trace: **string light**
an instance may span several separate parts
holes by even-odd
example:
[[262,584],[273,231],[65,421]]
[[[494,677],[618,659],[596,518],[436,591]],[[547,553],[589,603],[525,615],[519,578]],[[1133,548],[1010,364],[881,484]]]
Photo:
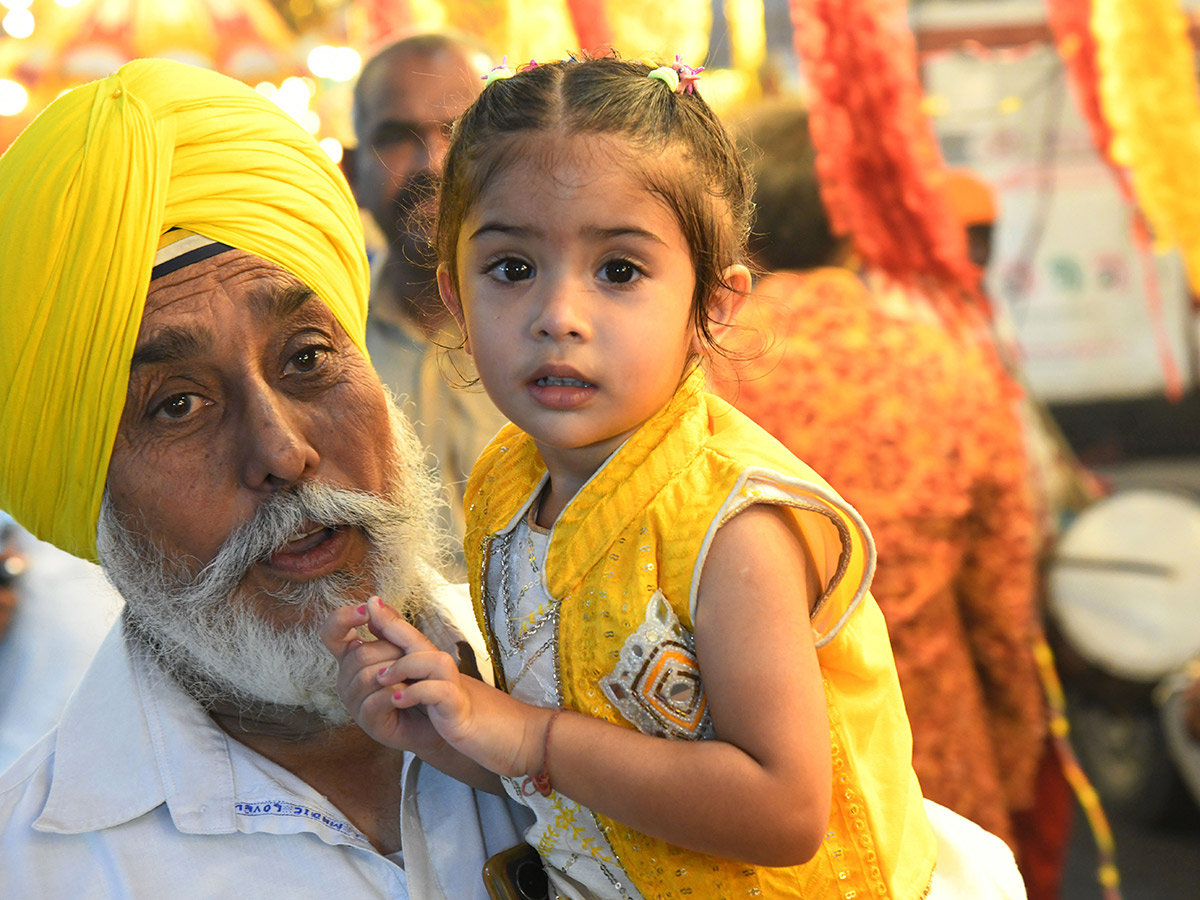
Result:
[[13,38],[21,39],[29,37],[34,32],[35,22],[32,14],[27,8],[15,8],[10,10],[0,23],[6,32]]
[[343,145],[335,138],[331,137],[327,137],[319,141],[320,146],[330,157],[334,163],[340,163],[344,153]]
[[18,114],[24,109],[28,102],[28,94],[24,87],[17,82],[7,79],[0,79],[0,115],[9,116]]
[[316,77],[336,81],[349,81],[357,75],[361,68],[361,56],[351,47],[337,47],[326,45],[320,45],[311,51],[307,60],[309,68]]

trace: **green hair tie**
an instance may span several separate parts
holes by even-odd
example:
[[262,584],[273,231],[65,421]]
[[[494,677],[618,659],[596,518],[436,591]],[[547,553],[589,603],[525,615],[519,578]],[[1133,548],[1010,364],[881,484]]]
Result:
[[507,66],[507,54],[505,54],[500,65],[493,67],[488,73],[481,77],[485,82],[485,88],[495,81],[512,77],[513,73],[511,69]]
[[665,83],[673,93],[677,91],[679,86],[679,74],[670,66],[661,66],[648,73],[647,77],[653,79],[657,79]]

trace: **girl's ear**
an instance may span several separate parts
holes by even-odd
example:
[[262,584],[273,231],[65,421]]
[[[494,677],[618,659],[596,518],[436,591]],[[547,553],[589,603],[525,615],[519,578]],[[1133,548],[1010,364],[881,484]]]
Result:
[[[722,273],[722,282],[715,291],[709,305],[708,313],[710,334],[718,343],[733,325],[750,291],[752,284],[752,278],[747,266],[738,264],[727,267]],[[693,340],[693,348],[698,354],[706,351],[698,334]]]
[[471,349],[462,306],[449,271],[445,264],[439,264],[437,271],[437,282],[439,293],[443,303],[460,328],[464,339],[464,349],[470,354]]

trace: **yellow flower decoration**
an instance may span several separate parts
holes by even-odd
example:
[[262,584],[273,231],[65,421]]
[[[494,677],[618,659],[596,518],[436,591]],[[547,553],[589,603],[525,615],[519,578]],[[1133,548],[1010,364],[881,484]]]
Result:
[[1182,253],[1192,290],[1200,293],[1200,89],[1193,67],[1195,54],[1187,33],[1187,20],[1177,0],[1094,0],[1091,25],[1096,40],[1102,109],[1112,131],[1111,155],[1117,164],[1129,168],[1136,197],[1159,242],[1177,246]]

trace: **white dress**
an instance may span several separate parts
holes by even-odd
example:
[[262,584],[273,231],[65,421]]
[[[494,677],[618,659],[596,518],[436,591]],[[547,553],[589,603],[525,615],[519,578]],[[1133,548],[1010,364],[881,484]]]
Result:
[[[493,662],[501,667],[511,695],[529,704],[544,707],[559,707],[563,702],[556,661],[558,601],[550,596],[542,575],[551,532],[532,523],[533,498],[542,492],[539,484],[524,512],[511,528],[499,534],[486,576],[485,604],[500,657]],[[527,842],[539,850],[557,896],[576,900],[646,900],[630,882],[590,810],[555,791],[543,798],[525,779],[503,778],[509,796],[530,808],[537,820],[524,834]],[[938,842],[938,860],[927,898],[934,900],[1025,900],[1026,892],[1011,851],[1003,841],[953,811],[925,799],[926,810]],[[744,489],[762,494],[780,490],[776,484],[749,482]]]

